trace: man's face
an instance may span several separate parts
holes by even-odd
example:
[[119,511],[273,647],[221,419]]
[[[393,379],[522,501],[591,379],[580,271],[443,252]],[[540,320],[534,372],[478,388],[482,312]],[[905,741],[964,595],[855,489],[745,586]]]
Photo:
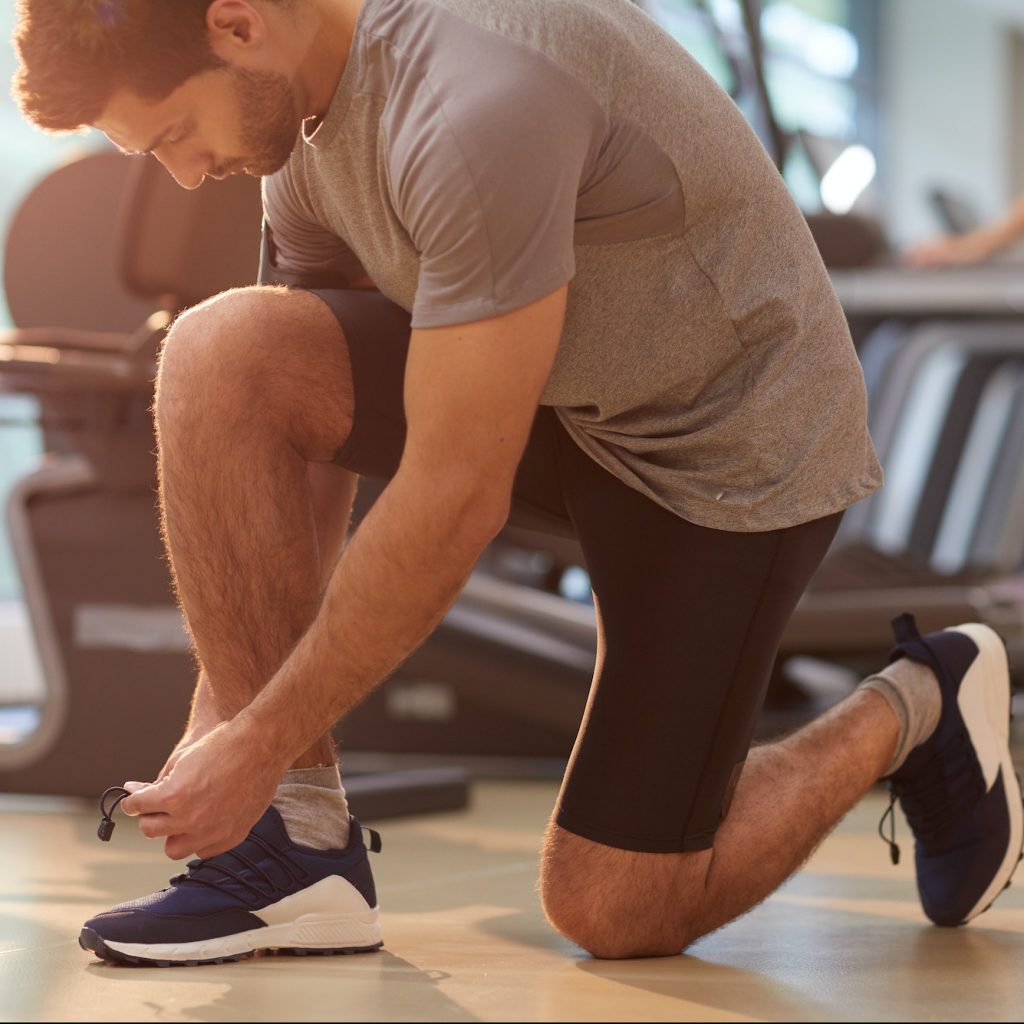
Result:
[[154,103],[125,90],[114,96],[95,125],[121,149],[131,153],[152,152],[184,188],[197,188],[207,175],[218,178],[242,171],[259,177],[275,172],[285,164],[297,140],[302,123],[291,84],[284,75],[230,65],[193,76],[165,99]]

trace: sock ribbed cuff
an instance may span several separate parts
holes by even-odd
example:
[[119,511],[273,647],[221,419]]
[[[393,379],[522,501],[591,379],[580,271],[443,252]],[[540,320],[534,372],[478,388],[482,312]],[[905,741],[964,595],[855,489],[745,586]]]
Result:
[[937,726],[941,715],[942,699],[938,683],[930,667],[903,657],[861,683],[860,688],[874,691],[884,698],[891,707],[899,722],[899,734],[893,758],[882,777],[887,777],[901,768],[910,752],[929,738]]
[[285,772],[280,785],[310,785],[324,788],[341,789],[342,785],[338,765],[334,764],[309,768],[291,769]]
[[281,815],[290,839],[300,845],[323,850],[346,848],[349,835],[349,812],[345,793],[337,765],[289,770],[283,777],[272,803]]

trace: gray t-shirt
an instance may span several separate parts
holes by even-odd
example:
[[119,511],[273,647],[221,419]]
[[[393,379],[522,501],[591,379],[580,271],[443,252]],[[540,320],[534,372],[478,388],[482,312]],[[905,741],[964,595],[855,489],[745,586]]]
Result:
[[722,530],[763,531],[796,525],[846,508],[878,488],[882,476],[867,431],[863,377],[843,316],[808,228],[762,146],[730,98],[666,32],[628,0],[365,0],[343,77],[324,120],[299,142],[288,165],[265,182],[265,205],[282,269],[355,277],[365,269],[384,295],[411,312],[414,327],[427,328],[484,319],[525,306],[571,281],[565,329],[542,402],[555,407],[569,433],[593,458],[622,480],[693,523]]

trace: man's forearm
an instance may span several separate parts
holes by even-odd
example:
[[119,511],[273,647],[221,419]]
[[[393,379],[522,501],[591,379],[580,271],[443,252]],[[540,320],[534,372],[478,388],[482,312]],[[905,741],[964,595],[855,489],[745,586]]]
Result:
[[217,705],[214,693],[205,669],[201,669],[193,696],[188,720],[185,731],[185,738],[191,741],[207,733],[229,717]]
[[484,547],[494,535],[502,518],[491,499],[465,490],[446,492],[432,481],[399,473],[381,496],[348,545],[329,582],[317,618],[274,677],[236,721],[251,732],[262,754],[286,765],[389,675],[433,630],[456,597]]

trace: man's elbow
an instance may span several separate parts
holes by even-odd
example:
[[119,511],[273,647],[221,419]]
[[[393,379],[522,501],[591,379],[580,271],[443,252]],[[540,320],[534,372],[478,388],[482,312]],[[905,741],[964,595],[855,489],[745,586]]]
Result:
[[475,558],[506,525],[511,507],[514,471],[473,459],[450,458],[443,460],[419,457],[408,450],[394,482],[405,496],[405,502],[412,503],[421,515],[426,515],[439,524],[443,523],[450,543],[463,547]]
[[482,551],[497,535],[504,527],[508,519],[511,505],[510,489],[497,487],[492,484],[487,484],[463,493],[459,506],[459,514],[457,518],[457,531],[471,545]]

